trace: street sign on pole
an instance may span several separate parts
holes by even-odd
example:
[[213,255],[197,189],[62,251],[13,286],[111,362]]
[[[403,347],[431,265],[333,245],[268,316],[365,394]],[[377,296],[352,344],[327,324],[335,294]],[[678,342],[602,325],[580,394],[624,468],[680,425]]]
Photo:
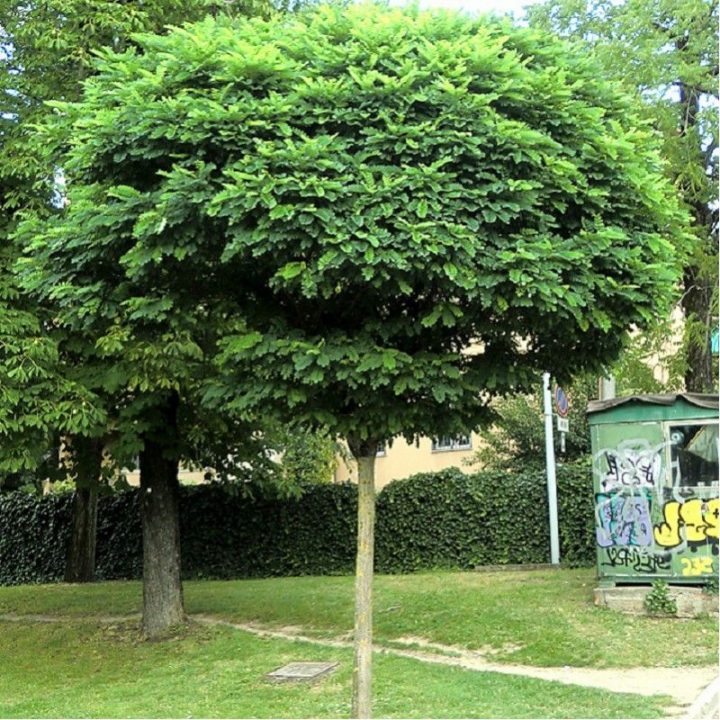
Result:
[[569,420],[566,418],[558,416],[557,419],[557,430],[561,433],[565,433],[569,432]]
[[562,418],[568,417],[569,409],[569,401],[567,396],[563,389],[560,386],[556,386],[554,396],[555,404],[558,415]]

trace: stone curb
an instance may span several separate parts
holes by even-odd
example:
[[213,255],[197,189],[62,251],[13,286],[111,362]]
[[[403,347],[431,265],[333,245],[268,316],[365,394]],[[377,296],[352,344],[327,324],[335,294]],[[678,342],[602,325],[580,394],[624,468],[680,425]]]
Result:
[[683,720],[713,720],[718,717],[720,706],[720,677],[718,677],[705,688],[698,696],[683,716]]

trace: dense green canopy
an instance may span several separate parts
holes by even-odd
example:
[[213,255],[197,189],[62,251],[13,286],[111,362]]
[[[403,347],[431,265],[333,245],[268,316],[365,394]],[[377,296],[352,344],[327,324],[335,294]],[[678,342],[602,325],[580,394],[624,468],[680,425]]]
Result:
[[178,381],[212,344],[197,339],[213,333],[226,380],[206,391],[207,401],[228,400],[237,411],[277,408],[357,437],[440,432],[475,425],[482,417],[489,394],[527,388],[544,368],[561,377],[610,361],[620,350],[626,327],[645,324],[666,306],[676,276],[671,242],[684,222],[663,179],[651,130],[616,85],[599,80],[595,65],[542,33],[486,19],[360,4],[344,10],[327,6],[295,17],[235,21],[211,18],[163,36],[142,35],[137,49],[103,53],[98,75],[87,81],[83,100],[62,107],[44,140],[72,139],[66,161],[68,209],[52,222],[27,222],[21,232],[29,251],[23,269],[26,287],[60,305],[59,322],[97,335],[97,345],[109,360],[124,361],[125,381],[137,390],[178,387]]

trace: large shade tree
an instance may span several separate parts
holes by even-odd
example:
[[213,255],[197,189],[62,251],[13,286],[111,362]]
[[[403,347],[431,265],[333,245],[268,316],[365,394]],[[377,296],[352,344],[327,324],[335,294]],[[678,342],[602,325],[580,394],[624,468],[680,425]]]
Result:
[[[4,97],[0,125],[0,319],[3,334],[13,341],[0,344],[0,385],[7,390],[0,398],[0,413],[13,420],[0,427],[3,448],[0,469],[10,472],[48,471],[37,464],[64,438],[60,459],[66,461],[60,470],[75,479],[74,520],[68,548],[65,578],[69,581],[85,581],[94,578],[95,530],[100,467],[112,457],[120,464],[137,454],[142,445],[133,429],[139,424],[136,409],[121,392],[122,384],[101,348],[95,348],[95,337],[75,330],[71,333],[54,323],[55,306],[47,295],[39,305],[19,293],[11,269],[19,247],[8,239],[19,214],[30,212],[49,218],[61,212],[63,168],[60,161],[65,142],[38,144],[34,126],[54,112],[48,100],[77,100],[82,94],[82,81],[94,73],[94,51],[106,45],[118,51],[134,45],[133,34],[140,31],[165,32],[168,26],[220,13],[237,15],[264,14],[289,3],[260,0],[147,0],[141,3],[128,3],[123,0],[0,0],[0,78]],[[208,427],[207,417],[188,431],[197,436],[184,453],[192,459],[213,457],[207,440],[198,437],[198,427]],[[85,393],[69,414],[67,391]],[[216,434],[225,427],[232,435],[238,428],[219,420],[212,429]],[[82,413],[93,415],[86,423],[77,422]],[[42,352],[42,364],[33,361]]]
[[617,80],[642,97],[645,113],[663,137],[662,154],[667,161],[666,171],[691,215],[693,237],[681,248],[685,256],[680,303],[685,323],[685,336],[682,353],[686,389],[697,392],[711,392],[716,388],[717,370],[712,368],[711,333],[718,323],[718,256],[717,252],[719,155],[718,148],[718,0],[552,0],[529,7],[531,25],[574,39],[594,55],[606,76]]
[[[347,8],[323,7],[294,18],[235,22],[209,19],[166,35],[139,37],[142,52],[104,53],[98,75],[87,82],[82,102],[58,107],[63,116],[47,132],[72,136],[72,146],[66,158],[69,205],[53,223],[29,222],[22,232],[31,246],[23,266],[25,285],[39,297],[51,296],[61,309],[57,320],[70,328],[91,328],[108,355],[118,360],[144,342],[135,367],[145,367],[181,331],[177,357],[192,359],[197,332],[212,333],[203,355],[214,354],[217,375],[204,383],[203,402],[250,418],[260,409],[287,421],[319,424],[346,438],[360,466],[354,715],[370,716],[374,463],[378,443],[396,435],[449,434],[475,427],[486,419],[492,396],[529,388],[546,368],[562,378],[609,361],[619,353],[629,325],[643,326],[668,305],[675,276],[672,238],[682,233],[683,219],[662,176],[652,131],[617,86],[600,80],[594,63],[541,33],[498,21],[363,5]],[[173,454],[167,435],[183,388],[170,385],[158,396],[152,381],[135,389],[158,409],[156,462]]]

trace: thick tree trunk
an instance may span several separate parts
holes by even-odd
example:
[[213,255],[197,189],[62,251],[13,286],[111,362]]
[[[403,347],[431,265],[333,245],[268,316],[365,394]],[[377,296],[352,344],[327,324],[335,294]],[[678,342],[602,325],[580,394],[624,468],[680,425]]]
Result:
[[374,474],[377,443],[367,441],[360,443],[349,440],[349,446],[358,464],[358,520],[355,601],[355,656],[353,673],[352,718],[370,718],[372,711],[372,591],[374,568],[374,540],[375,506]]
[[143,611],[142,628],[146,637],[154,639],[185,620],[181,574],[180,541],[178,509],[179,505],[178,460],[175,451],[177,424],[177,398],[173,397],[162,410],[163,429],[147,435],[144,440],[144,448],[140,454],[141,515],[143,538]]
[[95,570],[98,488],[102,462],[103,444],[101,440],[96,438],[73,437],[71,441],[76,488],[73,506],[73,520],[67,554],[64,581],[73,583],[92,582],[95,577]]
[[[703,266],[706,258],[711,258],[717,251],[717,243],[713,229],[712,212],[710,208],[711,198],[700,196],[691,187],[681,187],[687,203],[691,206],[698,235],[701,241],[694,258],[689,260],[683,275],[684,291],[681,304],[685,317],[686,326],[685,341],[685,387],[689,392],[711,393],[714,389],[714,378],[710,337],[713,321],[712,310],[713,290],[716,280],[709,268]],[[693,132],[697,126],[700,109],[700,91],[679,81],[678,86],[680,110],[679,136],[689,141],[691,150],[695,149],[702,155],[702,146],[693,149],[692,144],[702,142],[702,134]],[[689,38],[685,36],[676,40],[676,49],[681,55],[687,50]],[[717,268],[716,260],[713,265]]]
[[686,320],[686,359],[685,384],[688,392],[712,393],[714,389],[714,378],[711,347],[711,331],[713,326],[712,309],[712,289],[709,284],[709,279],[704,277],[701,269],[695,266],[686,268],[684,275],[685,291],[683,297],[682,306]]

